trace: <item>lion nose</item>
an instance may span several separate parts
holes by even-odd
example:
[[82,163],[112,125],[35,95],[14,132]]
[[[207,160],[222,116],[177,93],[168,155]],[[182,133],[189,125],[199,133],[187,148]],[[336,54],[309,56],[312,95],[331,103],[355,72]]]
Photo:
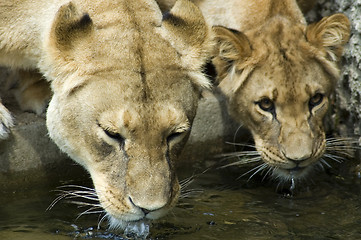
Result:
[[303,162],[309,158],[309,156],[304,157],[300,158],[290,158],[286,156],[286,157],[288,160],[296,163],[299,164]]
[[144,214],[145,215],[146,215],[151,212],[154,211],[158,210],[157,209],[153,210],[145,209],[147,208],[140,208],[141,210]]
[[283,152],[283,154],[288,160],[293,162],[297,164],[298,165],[300,164],[311,157],[311,154],[309,153],[304,153],[292,154]]
[[301,162],[306,160],[310,158],[312,154],[312,149],[311,147],[297,146],[292,145],[290,146],[283,146],[281,149],[281,151],[284,157],[291,161],[296,162]]
[[297,169],[301,167],[300,165],[307,159],[298,160],[286,158],[290,161],[293,162],[296,166],[293,168]]
[[137,206],[139,205],[135,204],[131,197],[129,197],[129,201],[130,201],[132,205],[140,209],[144,214],[145,215],[150,214],[148,213],[153,212],[158,210],[162,207],[150,208],[152,209],[141,206]]

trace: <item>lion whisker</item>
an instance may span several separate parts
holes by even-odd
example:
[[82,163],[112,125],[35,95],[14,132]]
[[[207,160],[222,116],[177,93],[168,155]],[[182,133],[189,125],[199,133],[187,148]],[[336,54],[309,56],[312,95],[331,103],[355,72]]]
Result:
[[268,165],[269,168],[262,179],[262,183],[266,178],[267,176],[271,174],[271,172],[273,169],[273,167],[269,166]]
[[52,201],[52,202],[47,208],[46,210],[48,211],[52,209],[57,203],[66,197],[67,196],[61,195],[57,197]]
[[[78,197],[80,196],[76,196],[72,195],[68,192],[64,192],[62,193],[56,198],[54,200],[49,206],[47,209],[47,210],[51,210],[58,202],[65,199],[69,199]],[[91,199],[94,200],[96,199]]]
[[[105,213],[103,217],[102,216],[98,223],[97,228],[99,231],[100,227],[100,226],[104,221],[107,217],[107,215],[105,211],[103,213]],[[102,213],[101,212],[99,216],[100,217]]]
[[55,198],[53,202],[51,203],[47,209],[47,210],[51,210],[58,202],[64,200],[68,200],[67,202],[79,205],[86,206],[95,206],[100,207],[100,204],[90,203],[80,201],[76,201],[70,200],[68,199],[76,199],[74,198],[84,199],[95,202],[99,202],[98,196],[97,195],[94,189],[82,186],[74,185],[66,185],[58,187],[58,189],[71,188],[76,188],[81,190],[56,190],[54,191],[59,192],[59,196]]
[[181,191],[179,198],[180,199],[186,198],[203,192],[203,190],[201,189],[185,189],[188,187],[192,184],[197,177],[199,177],[204,174],[212,168],[210,167],[201,172],[193,175],[181,181],[180,182]]
[[182,192],[180,196],[179,195],[179,199],[182,199],[194,196],[200,194],[204,192],[204,190],[200,189],[190,189],[185,192]]
[[90,192],[91,192],[95,193],[95,189],[79,185],[63,185],[56,188],[59,188],[57,189],[68,188],[77,188],[89,191]]
[[90,203],[79,201],[74,201],[70,200],[65,202],[73,204],[76,205],[78,205],[79,209],[81,207],[93,206],[91,207],[97,207],[101,208],[101,205],[99,204]]
[[[333,150],[335,151],[326,151],[325,155],[326,154],[329,154],[337,156],[343,159],[343,160],[347,160],[344,157],[352,158],[353,157],[352,153],[350,153],[345,151],[341,151],[337,150],[339,151]],[[336,154],[338,155],[335,155]]]
[[326,144],[326,149],[334,149],[351,150],[357,150],[361,149],[361,146],[358,146],[354,144],[348,144],[350,143],[344,144],[345,143],[341,143],[337,144]]
[[226,141],[225,143],[230,145],[239,146],[246,147],[255,148],[255,145],[240,143]]
[[78,215],[79,216],[75,219],[78,220],[81,216],[95,214],[100,214],[106,212],[103,210],[91,211],[93,210],[89,209],[85,211]]
[[261,171],[265,169],[268,165],[269,164],[263,163],[253,168],[240,176],[239,178],[241,178],[248,174],[252,172],[254,172],[248,179],[248,181],[256,174]]
[[329,152],[335,152],[343,154],[347,154],[351,156],[351,154],[346,151],[351,151],[353,152],[357,150],[360,150],[361,148],[352,147],[344,146],[334,146],[332,147],[326,147],[326,151]]
[[334,141],[330,141],[326,140],[326,144],[329,145],[346,145],[346,144],[351,146],[352,145],[356,145],[360,142],[358,140],[354,139],[350,140],[346,140]]
[[81,198],[93,201],[98,201],[98,197],[97,196],[89,195],[91,196],[87,195],[83,195],[76,192],[68,191],[63,191],[62,194],[63,195],[65,199],[80,198]]
[[[272,177],[280,182],[284,183],[285,181],[285,179],[281,176],[277,174],[277,172],[279,169],[279,167],[272,167]],[[280,184],[278,184],[277,189],[279,185]]]
[[77,216],[76,220],[78,220],[81,216],[93,214],[98,214],[105,213],[105,210],[101,209],[102,210],[95,210],[100,208],[98,207],[92,207],[81,213]]
[[325,169],[323,165],[323,164],[322,160],[323,160],[325,159],[320,159],[320,160],[321,161],[317,162],[316,166],[320,168],[318,169],[321,169],[321,171],[324,171]]
[[276,191],[278,191],[280,189],[281,183],[283,187],[284,182],[282,181],[278,181],[278,183],[276,187]]
[[264,169],[268,167],[268,164],[264,163],[259,166],[262,166],[258,168],[248,179],[248,181],[255,175],[259,172],[264,170]]
[[103,211],[96,211],[92,212],[85,212],[78,214],[78,215],[75,219],[75,221],[79,220],[82,216],[94,214],[99,214],[105,212]]
[[73,191],[57,190],[55,190],[61,193],[77,196],[87,196],[91,198],[95,198],[97,195],[96,193],[87,191],[75,191],[77,190]]
[[347,143],[355,144],[359,143],[359,140],[356,138],[348,137],[350,138],[327,138],[326,141],[328,143],[340,143],[338,142]]
[[259,155],[259,152],[257,151],[241,151],[237,152],[227,153],[217,155],[216,157],[234,157],[251,156],[255,156]]
[[361,146],[357,145],[359,144],[359,140],[354,138],[339,138],[341,139],[335,138],[330,139],[332,140],[328,139],[326,141],[326,149],[333,150],[342,150],[340,151],[347,150],[357,150],[361,149]]
[[234,143],[237,137],[237,135],[239,131],[243,126],[243,124],[240,124],[235,132],[233,138]]
[[327,154],[327,153],[323,155],[323,156],[332,160],[338,163],[341,163],[346,159],[344,158],[343,157],[331,154]]
[[329,168],[333,168],[332,167],[325,159],[321,158],[319,164],[320,162],[320,167],[321,165],[322,169],[324,169],[323,165],[324,165]]
[[248,158],[242,159],[238,161],[224,165],[218,168],[218,169],[222,169],[227,167],[239,165],[245,165],[247,164],[260,162],[262,160],[261,156],[259,156],[252,158]]
[[212,168],[210,167],[201,172],[196,174],[194,174],[191,176],[180,181],[179,183],[181,187],[181,189],[184,188],[188,187],[195,179],[196,178],[204,174]]
[[187,188],[194,180],[194,176],[192,176],[190,177],[185,179],[179,182],[181,189]]
[[361,150],[361,146],[358,146],[359,142],[359,140],[355,138],[349,137],[351,138],[330,138],[326,139],[326,151],[324,155],[325,158],[330,159],[338,163],[340,163],[346,160],[353,157],[353,153],[357,150]]
[[227,154],[222,155],[224,156],[219,155],[215,156],[218,158],[222,158],[221,161],[222,162],[226,161],[230,159],[237,158],[237,159],[241,159],[242,156],[238,155],[236,154],[238,153],[232,154],[234,153],[231,153]]

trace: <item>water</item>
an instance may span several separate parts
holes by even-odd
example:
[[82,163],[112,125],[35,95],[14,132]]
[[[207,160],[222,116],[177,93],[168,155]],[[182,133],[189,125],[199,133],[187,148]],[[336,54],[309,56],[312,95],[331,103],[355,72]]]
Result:
[[[189,198],[181,199],[177,207],[166,217],[158,221],[151,223],[148,239],[189,239],[193,240],[208,239],[298,239],[361,239],[361,180],[350,176],[344,177],[323,173],[302,189],[293,182],[289,186],[285,186],[286,191],[276,190],[274,185],[263,183],[257,179],[247,182],[247,178],[237,180],[237,175],[222,170],[205,173],[189,188],[204,191]],[[0,240],[48,240],[83,239],[112,239],[116,240],[127,239],[124,235],[111,233],[106,230],[106,223],[97,229],[99,219],[98,215],[83,216],[76,220],[77,216],[83,210],[67,203],[59,203],[50,211],[45,210],[57,195],[52,191],[54,187],[35,186],[30,189],[19,189],[15,191],[2,192],[0,196]],[[65,179],[61,179],[53,185],[62,185]],[[71,179],[66,179],[67,183],[72,183]],[[85,179],[83,184],[90,184]],[[128,239],[135,239],[130,234]]]

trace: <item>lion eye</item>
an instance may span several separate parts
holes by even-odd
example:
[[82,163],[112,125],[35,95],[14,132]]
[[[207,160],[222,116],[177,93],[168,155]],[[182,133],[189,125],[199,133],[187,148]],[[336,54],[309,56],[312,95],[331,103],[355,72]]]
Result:
[[323,94],[319,93],[317,93],[312,97],[310,98],[309,103],[310,108],[312,108],[322,103],[324,97]]
[[103,129],[107,136],[121,143],[123,143],[125,140],[123,136],[118,133],[114,132],[111,131],[107,129]]
[[181,136],[182,134],[182,132],[177,132],[170,134],[167,138],[167,140],[168,142],[173,140],[174,139],[175,139]]
[[175,132],[171,134],[167,137],[167,142],[169,142],[180,137],[183,133],[184,132]]
[[184,126],[182,127],[181,127],[176,130],[168,135],[166,140],[167,140],[168,143],[173,142],[175,143],[180,141],[181,140],[182,140],[185,135],[185,133],[189,132],[190,130],[189,126]]
[[268,98],[263,98],[263,99],[255,103],[264,111],[271,112],[275,111],[274,110],[274,105],[273,101]]

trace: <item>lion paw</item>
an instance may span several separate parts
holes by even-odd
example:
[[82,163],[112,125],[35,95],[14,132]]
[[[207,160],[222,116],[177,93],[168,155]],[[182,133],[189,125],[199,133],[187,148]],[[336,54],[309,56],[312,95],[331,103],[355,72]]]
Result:
[[33,112],[39,115],[45,112],[52,94],[50,88],[49,83],[45,80],[41,74],[36,71],[30,71],[18,70],[18,80],[16,88],[14,90],[14,94],[20,107],[24,111],[28,111]]
[[14,124],[13,118],[9,111],[0,103],[0,139],[5,139],[9,136],[10,130],[10,129]]

